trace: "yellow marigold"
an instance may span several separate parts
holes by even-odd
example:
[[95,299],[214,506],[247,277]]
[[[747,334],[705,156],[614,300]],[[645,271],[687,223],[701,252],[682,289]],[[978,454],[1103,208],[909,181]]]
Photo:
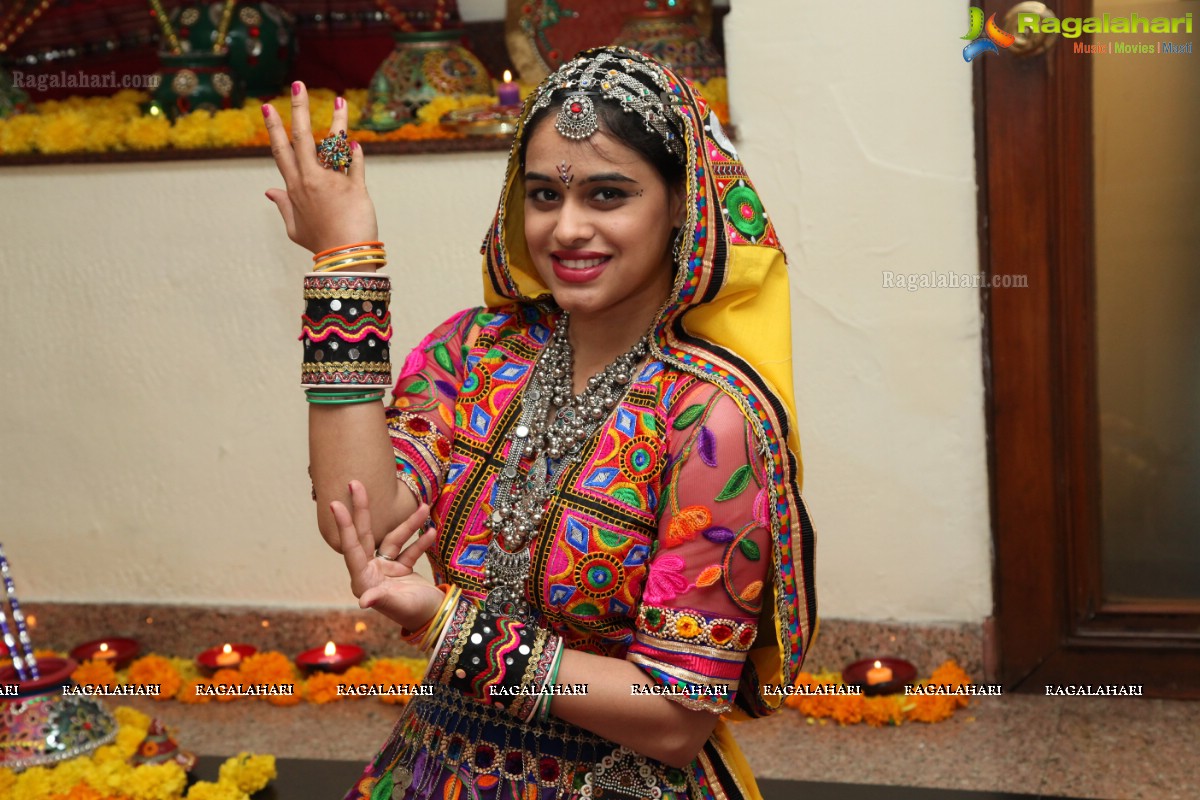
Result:
[[163,116],[141,116],[127,121],[121,130],[123,143],[128,149],[139,150],[153,150],[165,148],[170,143],[171,123]]
[[213,696],[206,694],[202,694],[198,691],[200,687],[207,687],[212,685],[212,681],[201,678],[197,678],[184,684],[178,693],[177,698],[180,702],[188,704],[201,704],[210,702]]
[[229,109],[216,112],[211,119],[211,138],[214,145],[220,147],[242,146],[249,142],[254,136],[261,124],[261,118],[256,122],[250,118],[239,109]]
[[137,751],[141,743],[145,738],[146,732],[137,728],[125,727],[120,727],[112,744],[117,750],[123,759],[127,759],[133,756]]
[[160,692],[156,699],[162,701],[172,699],[182,686],[182,679],[176,667],[169,661],[161,656],[149,655],[133,661],[129,669],[128,676],[128,682],[132,684],[159,684]]
[[92,685],[114,687],[117,683],[116,674],[111,665],[106,661],[87,660],[78,666],[72,674],[72,680],[81,685]]
[[85,784],[86,778],[93,768],[91,761],[87,758],[71,758],[56,764],[52,770],[52,774],[59,792],[68,792],[77,785]]
[[250,800],[250,796],[233,785],[226,783],[216,783],[201,781],[193,785],[189,790],[186,796],[188,800]]
[[340,683],[340,676],[328,673],[317,672],[307,678],[304,685],[304,695],[311,703],[321,704],[340,699],[336,689]]
[[0,795],[8,795],[16,784],[16,775],[10,768],[0,768]]
[[137,728],[144,733],[148,730],[152,720],[150,716],[129,706],[118,706],[113,713],[116,720],[120,726],[125,727]]
[[42,800],[56,791],[50,770],[45,767],[31,767],[18,775],[11,794],[11,800]]
[[172,146],[182,149],[194,149],[211,147],[213,143],[211,135],[211,115],[205,111],[197,111],[177,118],[171,128],[170,139]]
[[84,149],[87,139],[92,134],[88,118],[83,112],[75,110],[63,110],[48,117],[40,129],[37,144],[38,149],[44,153],[64,153]]
[[173,761],[162,764],[140,766],[131,770],[120,789],[122,795],[126,795],[132,800],[173,800],[181,795],[186,785],[187,777],[182,767]]
[[[39,132],[44,120],[43,116],[36,114],[18,114],[6,120],[0,120],[0,154],[14,154],[27,153],[36,149],[36,144]],[[10,659],[4,659],[0,663],[0,667],[6,667],[12,664]]]
[[219,782],[234,784],[241,791],[252,794],[262,789],[277,776],[275,758],[271,755],[259,755],[243,752],[226,760],[221,766],[219,772]]

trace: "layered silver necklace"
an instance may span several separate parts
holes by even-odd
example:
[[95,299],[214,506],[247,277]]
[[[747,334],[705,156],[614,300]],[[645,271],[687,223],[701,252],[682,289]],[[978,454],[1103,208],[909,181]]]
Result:
[[[521,415],[508,436],[511,443],[505,463],[498,477],[493,510],[486,522],[492,534],[484,564],[484,584],[487,590],[486,606],[492,611],[531,621],[532,613],[524,592],[531,562],[530,542],[535,537],[559,477],[579,456],[585,444],[627,391],[635,368],[649,350],[648,334],[642,337],[629,350],[588,380],[584,393],[573,395],[573,351],[568,338],[569,316],[565,313],[543,350],[525,390]],[[520,463],[525,457],[533,460],[528,472],[524,474]]]

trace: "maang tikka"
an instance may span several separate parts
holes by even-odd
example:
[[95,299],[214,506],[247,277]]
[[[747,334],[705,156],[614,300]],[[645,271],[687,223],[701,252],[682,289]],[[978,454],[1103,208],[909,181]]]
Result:
[[577,58],[565,64],[546,81],[528,112],[529,116],[550,105],[555,92],[567,90],[555,120],[555,128],[565,138],[580,140],[591,136],[600,128],[594,98],[599,97],[619,103],[623,111],[638,113],[647,130],[659,134],[670,151],[680,158],[684,158],[685,151],[680,122],[675,117],[679,98],[671,89],[670,81],[664,70],[637,52],[623,48],[611,48]]

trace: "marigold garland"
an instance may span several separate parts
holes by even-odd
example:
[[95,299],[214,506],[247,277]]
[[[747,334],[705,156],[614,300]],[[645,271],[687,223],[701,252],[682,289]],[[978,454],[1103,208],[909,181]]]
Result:
[[173,762],[163,764],[134,766],[127,762],[146,735],[151,722],[150,717],[130,707],[120,706],[113,711],[119,727],[114,743],[96,749],[92,754],[62,761],[55,765],[31,767],[19,773],[7,768],[0,768],[0,796],[13,800],[184,800],[246,800],[276,777],[275,756],[242,753],[225,761],[220,767],[218,782],[197,782],[185,793],[187,777],[182,767]]
[[[110,97],[72,97],[35,104],[33,111],[0,120],[0,155],[143,151],[172,148],[180,150],[266,146],[270,143],[261,116],[262,99],[251,98],[240,108],[210,112],[197,112],[177,118],[174,123],[161,116],[144,116],[140,105],[151,100],[148,93],[124,89]],[[350,139],[361,142],[412,141],[464,138],[464,134],[441,127],[439,120],[448,111],[498,102],[495,95],[468,95],[464,96],[439,96],[417,111],[417,121],[385,133],[353,128],[347,132]],[[335,92],[324,89],[311,89],[309,95],[315,140],[321,139],[332,123]],[[716,78],[697,86],[721,121],[728,123],[726,79]],[[344,92],[349,120],[359,120],[368,95],[365,88]],[[290,127],[291,97],[281,96],[268,100],[286,126]],[[522,85],[522,98],[534,88]]]
[[[933,723],[950,718],[958,708],[966,707],[968,700],[967,696],[936,694],[899,694],[879,696],[824,694],[797,694],[786,697],[784,704],[807,716],[810,722],[830,718],[843,725],[865,723],[872,726],[899,725],[906,721]],[[943,685],[955,687],[972,684],[969,675],[952,659],[935,669],[928,680],[920,681],[915,685]],[[824,672],[813,674],[804,672],[798,675],[795,685],[811,687],[839,685],[843,684],[840,673]]]
[[[259,700],[281,706],[294,705],[304,701],[320,704],[342,700],[357,700],[369,696],[358,692],[350,693],[345,689],[366,684],[385,687],[385,693],[369,695],[386,704],[405,704],[412,695],[401,692],[386,694],[388,686],[418,686],[425,669],[425,661],[420,658],[374,658],[341,674],[316,672],[306,677],[301,675],[288,657],[278,651],[264,651],[247,657],[237,668],[220,669],[210,676],[201,675],[195,662],[181,658],[167,658],[153,653],[136,660],[126,669],[115,672],[109,662],[89,660],[82,662],[71,675],[76,684],[113,687],[129,684],[158,684],[161,688],[158,700],[174,699],[186,704]],[[263,685],[294,685],[293,694],[240,694],[228,691],[212,692],[209,687],[253,687]],[[54,651],[39,651],[39,657],[56,657],[62,655]]]

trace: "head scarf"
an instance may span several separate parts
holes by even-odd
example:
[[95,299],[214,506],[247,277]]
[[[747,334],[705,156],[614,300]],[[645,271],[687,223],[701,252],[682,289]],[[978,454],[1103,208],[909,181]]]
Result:
[[765,601],[759,635],[743,677],[742,702],[732,716],[758,716],[776,710],[782,698],[761,696],[762,684],[793,685],[816,622],[813,573],[814,532],[799,492],[801,473],[792,388],[789,292],[785,258],[772,224],[732,144],[702,96],[687,81],[642,54],[616,46],[586,50],[550,76],[527,98],[515,135],[499,207],[483,243],[485,296],[488,306],[544,298],[550,292],[539,277],[528,250],[524,230],[524,177],[518,156],[528,120],[554,89],[578,87],[572,76],[586,74],[595,59],[616,56],[612,69],[643,78],[653,70],[658,84],[665,87],[663,108],[672,116],[671,129],[682,133],[686,166],[687,219],[682,230],[683,245],[675,249],[675,283],[653,326],[652,353],[664,362],[717,385],[738,403],[754,428],[768,476],[770,529],[773,543],[773,603]]

